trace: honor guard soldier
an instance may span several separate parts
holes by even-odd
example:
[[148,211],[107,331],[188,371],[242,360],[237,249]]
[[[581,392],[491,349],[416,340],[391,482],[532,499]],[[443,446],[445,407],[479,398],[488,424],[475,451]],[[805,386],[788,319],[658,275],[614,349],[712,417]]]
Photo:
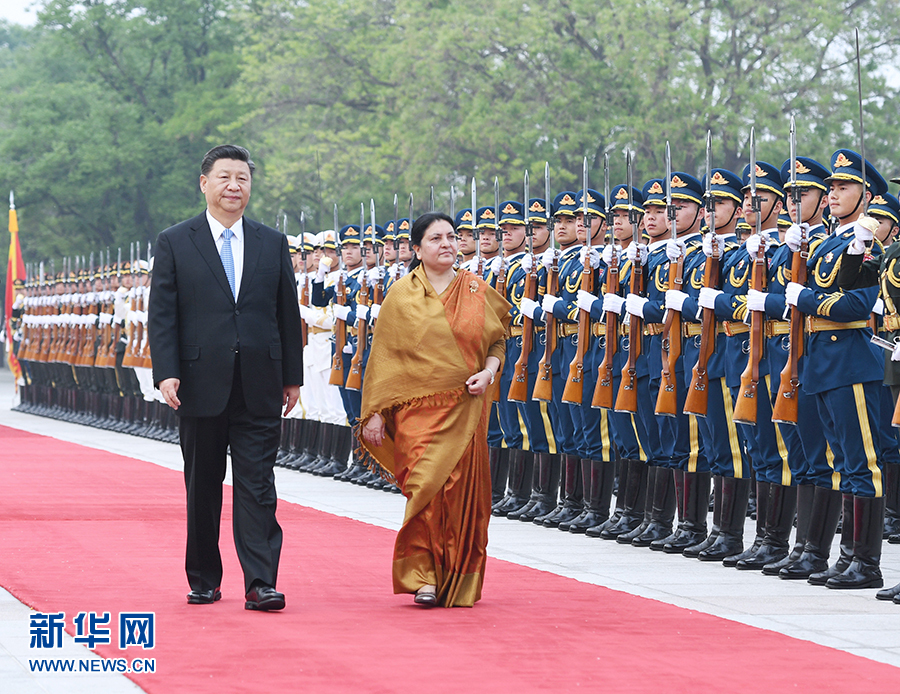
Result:
[[833,464],[843,496],[843,514],[840,558],[834,566],[827,568],[827,555],[808,541],[802,557],[821,570],[809,576],[809,583],[836,588],[883,587],[880,564],[884,511],[884,493],[881,439],[877,432],[882,408],[883,358],[872,350],[868,320],[878,297],[878,286],[842,290],[836,281],[842,259],[853,255],[880,259],[882,249],[864,212],[873,197],[887,193],[887,184],[878,172],[857,153],[843,148],[832,154],[828,201],[831,215],[839,226],[809,254],[809,274],[805,286],[791,281],[785,289],[785,300],[808,316],[809,337],[802,386],[815,399],[822,422],[822,431],[834,456]]
[[473,234],[472,213],[471,208],[465,208],[456,213],[455,218],[455,224],[457,232],[459,253],[461,257],[461,267],[474,273],[476,265],[477,242]]

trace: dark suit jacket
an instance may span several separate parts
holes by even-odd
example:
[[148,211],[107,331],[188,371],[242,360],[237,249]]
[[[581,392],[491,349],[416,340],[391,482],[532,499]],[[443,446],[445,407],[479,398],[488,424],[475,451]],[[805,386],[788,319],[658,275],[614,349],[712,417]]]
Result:
[[234,371],[235,350],[239,348],[243,389],[246,405],[253,414],[278,417],[283,399],[283,386],[302,384],[302,353],[301,328],[295,280],[286,237],[271,228],[244,217],[244,254],[242,283],[235,303],[205,213],[162,231],[157,240],[150,296],[148,326],[155,384],[172,377],[180,379],[178,415],[193,417],[216,416],[225,410],[231,391]]

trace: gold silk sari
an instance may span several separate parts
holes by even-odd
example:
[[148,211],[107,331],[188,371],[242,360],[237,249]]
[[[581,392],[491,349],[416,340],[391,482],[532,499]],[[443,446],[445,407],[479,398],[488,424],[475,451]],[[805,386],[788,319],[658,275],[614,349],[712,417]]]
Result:
[[363,386],[361,428],[377,412],[384,418],[386,435],[381,447],[362,441],[369,464],[396,480],[407,500],[404,521],[396,540],[392,572],[394,593],[414,593],[424,585],[436,585],[438,603],[443,606],[471,606],[480,599],[486,559],[487,528],[491,512],[491,497],[487,431],[492,389],[482,396],[469,395],[465,383],[470,376],[483,369],[487,356],[496,356],[503,362],[510,303],[474,274],[462,269],[444,293],[437,295],[421,266],[392,286],[378,316]]

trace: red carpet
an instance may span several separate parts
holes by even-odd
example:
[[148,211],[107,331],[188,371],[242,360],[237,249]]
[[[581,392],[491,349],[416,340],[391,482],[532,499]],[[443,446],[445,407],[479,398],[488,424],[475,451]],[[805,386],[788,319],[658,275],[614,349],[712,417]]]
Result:
[[[474,609],[424,610],[414,607],[409,596],[392,596],[389,583],[393,532],[282,502],[278,508],[285,539],[278,587],[288,596],[283,613],[254,613],[243,610],[242,581],[231,538],[230,522],[223,522],[224,600],[212,606],[187,606],[183,561],[185,525],[182,475],[155,465],[0,426],[0,584],[36,610],[66,613],[67,630],[73,633],[72,618],[82,611],[153,611],[156,615],[156,649],[119,651],[116,643],[96,648],[103,657],[156,657],[157,673],[130,676],[148,692],[493,692],[556,692],[587,688],[601,692],[772,692],[797,691],[900,692],[900,669],[792,638],[497,560],[489,560],[484,599]],[[35,652],[36,657],[74,657],[66,650]]]

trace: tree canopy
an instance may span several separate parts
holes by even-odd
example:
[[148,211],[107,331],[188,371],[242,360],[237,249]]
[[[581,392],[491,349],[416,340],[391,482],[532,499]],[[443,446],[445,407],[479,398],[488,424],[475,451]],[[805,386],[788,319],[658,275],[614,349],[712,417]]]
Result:
[[592,161],[592,187],[601,188],[603,153],[610,154],[613,185],[625,179],[624,152],[635,152],[635,182],[662,174],[665,143],[671,142],[674,169],[703,175],[706,130],[712,130],[714,164],[739,172],[747,161],[750,127],[756,127],[759,158],[779,165],[786,158],[789,116],[798,119],[798,152],[826,163],[834,148],[859,146],[854,27],[860,30],[867,156],[889,178],[900,168],[897,56],[900,51],[900,7],[895,0],[837,0],[826,5],[797,0],[614,0],[456,1],[445,0],[46,0],[34,29],[0,24],[0,152],[6,164],[0,176],[7,189],[15,189],[25,258],[33,259],[152,240],[161,229],[202,209],[197,180],[200,157],[211,145],[229,140],[249,147],[258,166],[249,215],[273,225],[280,210],[289,215],[289,231],[297,231],[302,210],[311,229],[330,228],[332,203],[339,204],[341,223],[358,220],[359,203],[374,197],[380,220],[392,216],[392,194],[415,195],[417,212],[425,209],[429,185],[435,185],[438,207],[449,208],[449,185],[468,191],[467,180],[475,176],[488,204],[493,177],[499,177],[503,197],[520,197],[523,171],[529,169],[535,182],[549,161],[553,191],[579,188],[582,156]]

